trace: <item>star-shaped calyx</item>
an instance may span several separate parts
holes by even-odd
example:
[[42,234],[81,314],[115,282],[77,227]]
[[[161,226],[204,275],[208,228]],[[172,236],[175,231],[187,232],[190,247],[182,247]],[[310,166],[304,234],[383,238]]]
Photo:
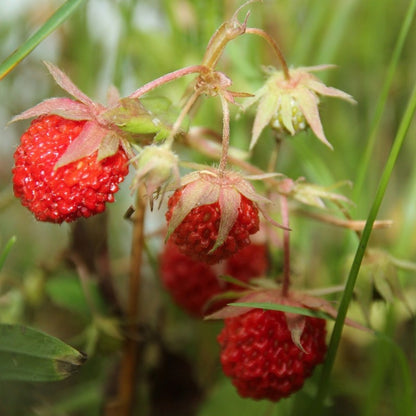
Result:
[[182,253],[196,259],[212,264],[230,256],[250,243],[250,235],[256,233],[259,229],[258,209],[262,210],[261,206],[271,201],[257,193],[251,184],[243,176],[236,172],[207,167],[189,174],[182,178],[181,185],[170,198],[166,215],[168,224],[167,239],[171,239],[179,248]]
[[11,122],[47,115],[56,115],[71,120],[86,121],[80,134],[68,147],[56,163],[55,169],[61,167],[90,155],[97,151],[97,157],[98,161],[116,154],[120,146],[123,148],[127,155],[132,156],[132,151],[124,133],[115,124],[111,123],[104,115],[110,110],[114,110],[119,104],[119,98],[118,91],[114,88],[110,88],[108,95],[108,106],[94,102],[75,85],[64,72],[51,63],[45,62],[47,68],[59,86],[76,99],[63,97],[51,98],[44,101],[14,117]]
[[243,108],[247,108],[258,101],[258,106],[253,126],[250,148],[254,147],[264,128],[268,125],[282,135],[293,135],[309,126],[319,140],[332,149],[332,145],[328,141],[324,133],[320,118],[318,106],[320,101],[320,96],[333,96],[354,103],[356,102],[350,95],[338,89],[327,86],[311,73],[333,67],[330,65],[321,65],[310,67],[301,67],[293,69],[288,69],[288,73],[271,68],[266,69],[268,78],[265,84],[258,90],[253,98],[248,99]]
[[[261,308],[267,310],[275,310],[283,312],[293,341],[302,351],[301,335],[305,326],[306,318],[312,316],[331,320],[337,318],[337,310],[328,300],[310,295],[299,291],[291,290],[287,293],[283,293],[281,288],[264,288],[253,286],[253,290],[248,290],[245,294],[234,301],[235,305],[231,304],[205,317],[205,319],[226,319],[239,316],[257,308]],[[344,322],[349,326],[369,333],[370,329],[353,320],[348,318]],[[270,286],[275,286],[274,281],[268,281]],[[259,283],[264,285],[264,281]]]

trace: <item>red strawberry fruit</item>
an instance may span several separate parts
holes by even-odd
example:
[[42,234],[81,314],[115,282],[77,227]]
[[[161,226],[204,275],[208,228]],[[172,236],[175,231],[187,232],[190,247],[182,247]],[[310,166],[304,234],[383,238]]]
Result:
[[118,185],[128,173],[128,158],[121,145],[116,153],[101,160],[97,160],[97,150],[89,155],[60,167],[55,166],[68,147],[81,133],[87,121],[71,120],[55,115],[46,115],[34,119],[29,128],[21,137],[21,143],[14,154],[15,164],[13,171],[13,183],[15,196],[21,199],[22,204],[28,208],[39,221],[47,221],[55,223],[70,222],[80,217],[87,217],[104,211],[106,202],[114,202],[114,194],[118,189]]
[[234,385],[241,396],[256,399],[268,399],[272,401],[277,401],[290,395],[301,388],[306,378],[311,375],[315,367],[323,361],[326,351],[325,335],[326,337],[325,320],[311,317],[305,317],[303,329],[299,341],[300,345],[296,345],[287,324],[287,318],[283,312],[257,309],[252,309],[246,313],[225,319],[225,325],[218,337],[218,341],[221,347],[221,362],[224,373],[231,378]]
[[168,227],[167,237],[178,246],[182,253],[197,260],[213,264],[232,255],[246,246],[250,244],[250,235],[256,233],[259,229],[259,218],[258,213],[260,204],[269,203],[270,201],[256,193],[250,183],[237,173],[232,171],[220,171],[214,168],[208,168],[190,173],[182,178],[182,186],[176,190],[169,200],[166,216]]
[[230,284],[218,278],[222,274],[226,274],[242,281],[247,282],[252,278],[264,275],[268,266],[266,246],[262,244],[252,244],[244,248],[226,260],[213,267],[204,262],[197,261],[181,253],[175,244],[168,241],[161,256],[160,267],[161,279],[164,285],[171,295],[176,303],[194,317],[201,317],[215,309],[222,307],[224,302],[214,304],[206,311],[207,302],[214,296],[230,290],[242,290],[240,286]]
[[[249,236],[259,230],[259,222],[258,211],[252,202],[243,196],[238,211],[238,216],[225,241],[222,245],[212,252],[211,251],[215,244],[218,236],[218,232],[221,215],[221,211],[218,202],[197,207],[192,210],[175,230],[171,236],[171,241],[175,243],[183,254],[208,263],[213,264],[233,254],[242,248],[250,244]],[[182,193],[182,189],[178,189],[171,197],[168,204],[168,211],[166,215],[168,222],[172,215],[172,211],[177,204]]]

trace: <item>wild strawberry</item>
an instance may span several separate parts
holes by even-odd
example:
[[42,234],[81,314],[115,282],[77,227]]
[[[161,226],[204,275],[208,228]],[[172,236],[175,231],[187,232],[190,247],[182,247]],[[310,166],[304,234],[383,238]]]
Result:
[[250,235],[256,233],[259,229],[258,207],[260,202],[270,202],[256,193],[250,184],[235,172],[220,172],[214,169],[206,169],[189,174],[182,178],[182,186],[170,197],[166,217],[168,224],[168,238],[177,245],[182,253],[197,260],[213,264],[232,255],[244,247],[250,244]]
[[252,244],[244,248],[225,261],[219,263],[215,267],[193,259],[181,253],[175,244],[167,242],[161,256],[160,267],[161,279],[164,285],[176,303],[193,316],[200,317],[209,312],[224,306],[223,302],[214,304],[206,311],[207,302],[214,296],[230,290],[242,290],[240,286],[234,285],[221,280],[219,276],[223,274],[229,275],[246,283],[252,278],[264,275],[268,264],[265,244]]
[[325,334],[325,320],[311,317],[305,317],[298,345],[293,341],[293,335],[289,329],[286,316],[283,312],[258,309],[252,309],[243,314],[225,319],[225,325],[218,337],[218,341],[221,347],[221,362],[224,373],[231,378],[234,385],[241,396],[256,399],[268,399],[272,401],[277,401],[290,395],[301,388],[306,378],[311,375],[316,365],[322,362],[326,353]]
[[[268,267],[267,249],[265,244],[255,244],[253,243],[239,251],[226,260],[224,274],[234,277],[245,282],[249,282],[251,278],[262,276],[266,271]],[[233,285],[233,289],[238,287]]]
[[81,217],[87,217],[104,211],[106,202],[114,202],[114,194],[118,189],[118,185],[128,173],[128,158],[121,146],[116,154],[101,160],[97,160],[97,152],[76,161],[55,169],[56,163],[69,146],[79,135],[85,125],[85,121],[68,120],[56,115],[38,117],[34,120],[27,131],[22,135],[21,142],[14,155],[15,163],[13,170],[13,183],[15,196],[21,199],[22,205],[26,206],[35,216],[37,220],[56,223],[69,222]]
[[114,194],[118,189],[118,185],[128,173],[128,162],[132,155],[125,133],[114,124],[108,114],[112,115],[120,105],[118,93],[115,89],[110,90],[109,99],[109,108],[94,102],[75,86],[63,72],[49,62],[45,64],[59,86],[72,95],[76,100],[68,98],[54,98],[48,99],[27,110],[13,118],[11,122],[36,117],[23,137],[14,155],[15,165],[13,172],[14,194],[21,199],[22,204],[30,209],[38,220],[59,223],[72,221],[79,217],[88,217],[103,211],[106,203],[114,201]]

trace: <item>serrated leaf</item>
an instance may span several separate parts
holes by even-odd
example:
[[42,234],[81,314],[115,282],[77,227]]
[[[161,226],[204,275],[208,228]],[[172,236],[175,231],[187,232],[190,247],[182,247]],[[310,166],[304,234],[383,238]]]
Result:
[[78,370],[78,368],[86,361],[86,356],[72,347],[55,337],[34,329],[20,325],[0,324],[0,380],[15,380],[37,382],[51,381],[60,380],[66,378]]

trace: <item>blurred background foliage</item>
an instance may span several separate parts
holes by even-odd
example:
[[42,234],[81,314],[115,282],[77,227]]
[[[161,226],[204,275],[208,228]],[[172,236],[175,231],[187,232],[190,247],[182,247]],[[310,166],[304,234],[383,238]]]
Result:
[[[118,306],[111,302],[111,293],[103,297],[100,276],[110,273],[123,304],[131,241],[131,225],[122,217],[132,202],[128,178],[123,184],[116,203],[107,207],[106,214],[72,225],[38,224],[13,196],[11,177],[14,150],[29,122],[6,125],[12,116],[51,96],[63,95],[47,72],[41,60],[51,61],[66,72],[85,93],[104,103],[108,86],[114,83],[124,97],[150,80],[184,66],[199,64],[211,34],[241,3],[235,0],[87,0],[0,83],[0,126],[4,126],[0,143],[0,249],[15,235],[17,240],[0,274],[0,322],[26,324],[43,330],[90,354],[90,358],[78,374],[62,382],[41,384],[0,382],[0,415],[17,416],[99,415],[111,388],[112,375],[116,369],[120,340],[116,320]],[[269,0],[250,6],[249,26],[265,28],[279,43],[290,65],[308,66],[332,62],[338,68],[318,74],[327,84],[348,92],[359,102],[355,107],[328,98],[322,101],[321,112],[325,132],[336,151],[327,150],[309,131],[287,141],[280,151],[277,170],[295,179],[303,175],[308,181],[327,186],[342,180],[356,181],[367,145],[380,93],[397,39],[407,14],[408,0]],[[174,306],[160,287],[155,265],[162,240],[158,237],[149,239],[144,273],[142,315],[145,352],[139,375],[138,391],[140,415],[222,415],[235,416],[300,414],[316,392],[316,377],[307,382],[303,391],[275,405],[240,399],[221,374],[215,338],[222,324],[194,321]],[[329,415],[413,415],[415,410],[415,322],[401,302],[385,303],[376,301],[370,311],[372,324],[384,335],[377,337],[346,328],[330,383]],[[343,284],[358,241],[353,233],[301,217],[293,218],[293,265],[296,284],[312,288]],[[372,202],[377,184],[416,77],[416,24],[412,25],[401,53],[377,132],[375,145],[360,188],[341,188],[354,202],[351,212],[355,219],[365,219]],[[379,218],[394,220],[391,229],[375,231],[370,244],[408,261],[416,260],[416,203],[415,126],[413,122],[395,168]],[[64,2],[55,0],[4,0],[0,2],[0,61],[6,58]],[[254,92],[264,80],[260,65],[279,65],[267,45],[260,39],[248,35],[230,42],[219,66],[233,81],[233,90]],[[221,130],[221,109],[217,100],[204,100],[192,123]],[[234,146],[247,149],[253,115],[249,110],[246,116],[232,118],[231,139]],[[152,96],[166,96],[177,107],[190,79],[186,77],[157,90]],[[415,272],[399,270],[398,275],[409,305],[416,310]],[[91,313],[73,256],[81,256],[88,270],[85,282],[97,313]],[[252,157],[263,168],[273,139],[266,131]],[[163,210],[148,214],[146,225],[149,235],[158,231],[163,219]],[[183,160],[204,161],[199,154],[183,149]],[[351,315],[358,320],[364,319],[356,303],[351,304]]]

